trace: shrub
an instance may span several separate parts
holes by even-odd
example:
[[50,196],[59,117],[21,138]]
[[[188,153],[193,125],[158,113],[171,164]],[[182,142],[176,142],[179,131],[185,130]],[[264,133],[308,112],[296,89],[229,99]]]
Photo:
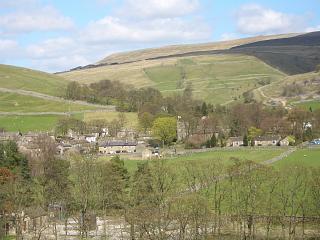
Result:
[[292,97],[300,95],[303,93],[303,88],[299,85],[295,83],[292,84],[284,86],[282,94],[282,96],[287,97]]

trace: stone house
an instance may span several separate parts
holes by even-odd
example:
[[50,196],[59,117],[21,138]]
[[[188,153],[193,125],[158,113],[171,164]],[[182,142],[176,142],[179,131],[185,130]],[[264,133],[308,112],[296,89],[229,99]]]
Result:
[[280,143],[281,137],[282,136],[267,135],[265,136],[258,136],[258,137],[254,139],[255,146],[276,146]]
[[112,141],[107,141],[99,144],[99,153],[102,154],[108,154],[127,153],[134,153],[136,152],[137,144],[135,141],[121,140],[110,140]]
[[230,147],[239,147],[244,145],[243,138],[244,137],[239,136],[237,137],[230,137],[227,142],[227,146]]

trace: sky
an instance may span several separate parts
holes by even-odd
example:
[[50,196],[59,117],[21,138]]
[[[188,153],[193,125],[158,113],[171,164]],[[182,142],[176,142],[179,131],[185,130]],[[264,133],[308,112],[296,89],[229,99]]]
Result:
[[320,30],[320,0],[254,0],[250,1],[242,0],[0,0],[0,63],[21,66],[51,72],[63,71],[75,67],[94,63],[113,53],[146,48],[177,44],[200,43],[227,40],[259,35],[299,32],[308,32]]

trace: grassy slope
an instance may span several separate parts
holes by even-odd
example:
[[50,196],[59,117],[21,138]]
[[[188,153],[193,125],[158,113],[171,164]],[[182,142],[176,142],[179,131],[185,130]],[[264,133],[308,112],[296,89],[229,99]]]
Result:
[[170,55],[187,53],[199,51],[203,51],[220,50],[227,49],[244,44],[265,40],[282,38],[286,37],[295,36],[299,34],[283,34],[281,35],[259,36],[234,40],[218,42],[200,44],[178,45],[167,46],[158,48],[154,48],[138,50],[135,51],[125,52],[113,54],[100,61],[99,63],[119,63],[135,61],[143,60],[163,56],[168,56]]
[[76,111],[96,109],[96,107],[82,105],[71,103],[64,103],[47,100],[42,99],[34,97],[16,94],[8,93],[1,93],[0,98],[0,112],[61,112]]
[[[93,120],[105,120],[109,122],[117,118],[119,114],[119,112],[94,112],[90,113],[85,113],[84,116],[84,120],[85,122],[89,122]],[[131,128],[136,128],[138,125],[138,118],[137,113],[133,113],[129,112],[130,113],[124,113],[126,117],[126,127]]]
[[181,58],[174,58],[139,62],[121,65],[107,66],[98,68],[75,71],[63,74],[62,76],[69,80],[76,80],[82,83],[88,83],[105,79],[116,80],[131,84],[137,87],[151,86],[157,88],[165,94],[170,94],[181,91],[188,83],[192,83],[195,97],[213,103],[223,103],[242,98],[242,93],[253,88],[259,87],[258,80],[269,79],[272,81],[277,81],[285,75],[253,57],[238,55],[212,55],[210,56],[204,56]]
[[[301,85],[305,93],[311,93],[315,91],[320,88],[319,83],[317,84],[310,84],[309,80],[318,79],[320,80],[320,73],[312,72],[309,73],[301,74],[290,76],[284,77],[283,81],[275,82],[267,86],[263,89],[263,92],[269,97],[281,97],[283,90],[284,85],[289,85],[295,83]],[[307,84],[304,84],[305,81],[307,81]],[[294,98],[291,99],[294,100]]]
[[55,75],[33,70],[29,69],[11,66],[5,65],[0,65],[0,87],[4,88],[15,89],[20,89],[34,91],[50,95],[61,96],[65,89],[67,84],[67,81],[60,77]]
[[[226,165],[232,164],[232,158],[237,158],[241,160],[250,160],[258,162],[262,162],[272,158],[279,155],[286,150],[282,148],[264,149],[242,149],[228,149],[218,150],[201,153],[196,153],[188,155],[170,159],[170,164],[174,166],[177,170],[187,162],[191,162],[195,164],[204,163],[210,161],[212,161]],[[125,160],[125,165],[131,173],[135,171],[138,163],[143,162],[140,160]]]
[[300,149],[295,152],[286,158],[276,163],[275,162],[275,167],[278,168],[285,168],[289,166],[296,166],[315,167],[320,167],[320,148],[312,148],[308,149]]
[[[64,116],[50,115],[37,115],[35,116],[0,116],[0,128],[5,128],[6,131],[11,131],[15,132],[19,131],[24,132],[30,132],[38,131],[47,132],[53,131],[55,127],[58,120]],[[83,114],[77,114],[72,116],[75,117],[79,119],[83,119]]]

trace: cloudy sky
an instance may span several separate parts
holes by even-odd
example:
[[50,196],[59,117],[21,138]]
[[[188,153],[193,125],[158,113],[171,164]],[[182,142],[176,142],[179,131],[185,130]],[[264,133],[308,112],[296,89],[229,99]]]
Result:
[[0,0],[0,63],[22,66],[52,72],[65,70],[70,68],[95,62],[112,53],[121,51],[175,44],[204,42],[225,40],[256,35],[296,32],[306,32],[320,30],[320,0],[262,0],[258,1],[232,0],[67,0]]

